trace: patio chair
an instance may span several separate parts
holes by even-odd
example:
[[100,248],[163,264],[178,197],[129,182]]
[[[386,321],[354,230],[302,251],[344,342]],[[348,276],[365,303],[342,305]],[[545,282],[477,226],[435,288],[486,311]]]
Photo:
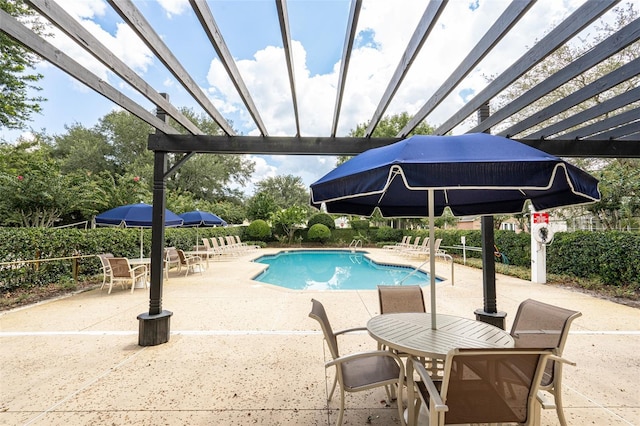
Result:
[[[377,285],[380,314],[399,313],[408,313],[415,312],[425,314],[426,310],[422,288],[417,285],[398,286],[384,285]],[[406,353],[394,351],[399,357],[407,357]],[[395,398],[395,388],[391,386],[390,391],[392,398]],[[389,350],[386,346],[379,344],[377,349],[384,350]]]
[[108,261],[107,258],[111,257],[111,258],[115,256],[111,253],[105,253],[97,255],[99,258],[101,262],[101,268],[103,275],[103,280],[102,284],[100,288],[102,290],[106,284],[107,278],[110,278],[110,266]]
[[136,283],[140,280],[144,280],[146,288],[148,285],[147,280],[148,272],[147,265],[139,265],[132,268],[127,258],[119,257],[113,257],[111,258],[107,258],[110,266],[110,283],[108,293],[109,295],[111,293],[112,287],[115,283],[119,283],[125,289],[125,283],[131,282],[131,293],[133,293]]
[[260,246],[256,245],[250,245],[244,242],[242,242],[240,236],[236,235],[235,234],[235,239],[237,244],[241,246],[246,248],[248,250],[257,250],[261,248]]
[[[340,355],[337,336],[357,330],[367,330],[363,327],[342,330],[334,333],[330,324],[323,305],[318,301],[312,298],[312,309],[308,316],[319,322],[323,332],[325,341],[333,359],[325,364],[325,368],[336,366],[336,370],[332,387],[327,399],[330,401],[339,382],[340,388],[340,406],[338,418],[336,424],[341,426],[343,417],[345,392],[357,392],[379,387],[386,387],[390,385],[404,383],[404,365],[398,356],[388,351],[377,351],[361,352],[349,355]],[[399,414],[402,424],[404,424],[402,400],[400,396],[397,400]],[[391,398],[388,392],[387,396]]]
[[198,255],[186,255],[183,250],[176,250],[179,257],[179,261],[181,265],[186,267],[185,277],[187,276],[190,270],[195,272],[195,266],[199,266],[199,271],[202,275],[202,270],[204,269],[204,265],[202,257]]
[[379,302],[380,314],[395,313],[420,312],[424,313],[426,310],[422,288],[417,285],[377,285]]
[[216,250],[217,250],[220,255],[232,256],[236,256],[238,253],[231,249],[228,245],[224,243],[224,238],[220,236],[217,240],[216,237],[211,237],[211,241],[212,247]]
[[[407,252],[418,249],[420,247],[419,245],[421,238],[420,236],[416,236],[412,244],[408,244],[400,249],[401,254],[405,254]],[[423,243],[424,245],[424,240]]]
[[563,364],[575,365],[576,364],[561,357],[565,346],[571,324],[573,320],[581,316],[580,312],[571,310],[548,304],[531,299],[527,299],[519,305],[510,333],[514,340],[516,348],[546,347],[555,348],[555,354],[559,357],[548,361],[542,377],[540,389],[546,391],[554,397],[554,405],[543,402],[542,407],[556,409],[559,421],[562,426],[567,425],[563,410],[562,397],[562,372]]
[[[523,425],[538,425],[539,421],[536,396],[547,359],[554,353],[552,349],[493,348],[489,349],[453,349],[446,356],[444,375],[441,380],[434,381],[420,361],[413,357],[409,358],[407,367],[408,375],[409,399],[416,390],[417,396],[410,417],[410,424],[417,424],[421,405],[426,409],[430,426],[438,426],[451,424],[502,423],[515,423]],[[419,381],[414,380],[414,372],[418,374]],[[413,401],[409,401],[410,409]]]
[[177,272],[180,273],[182,265],[177,249],[174,247],[166,247],[164,250],[165,255],[164,258],[164,272],[165,278],[169,279],[168,273],[171,268],[177,268]]

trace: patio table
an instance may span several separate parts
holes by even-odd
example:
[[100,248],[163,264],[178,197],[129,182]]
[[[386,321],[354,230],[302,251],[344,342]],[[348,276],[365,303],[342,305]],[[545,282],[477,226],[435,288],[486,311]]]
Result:
[[[396,313],[392,314],[384,314],[371,318],[367,324],[367,329],[370,335],[378,342],[392,349],[420,358],[432,376],[437,377],[442,374],[444,359],[450,350],[456,348],[487,348],[502,347],[509,348],[514,346],[514,340],[506,331],[486,323],[462,317],[440,314],[436,314],[437,329],[432,329],[431,324],[432,317],[430,313]],[[426,413],[422,409],[418,419],[414,419],[412,405],[415,400],[414,389],[408,389],[407,401],[409,405],[405,414],[407,423],[411,425],[424,423]],[[407,362],[407,375],[413,374],[413,367],[411,362]]]
[[[129,258],[128,260],[130,265],[133,267],[140,265],[146,265],[147,267],[147,274],[151,273],[150,272],[150,268],[151,258]],[[149,282],[142,281],[138,280],[135,284],[135,288],[148,288],[149,286]]]

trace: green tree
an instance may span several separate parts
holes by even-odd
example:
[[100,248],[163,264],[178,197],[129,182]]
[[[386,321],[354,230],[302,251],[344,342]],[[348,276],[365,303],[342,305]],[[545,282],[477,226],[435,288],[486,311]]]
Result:
[[[11,129],[23,129],[33,113],[37,113],[41,111],[40,103],[46,100],[38,96],[33,97],[29,96],[29,90],[38,91],[42,89],[35,85],[44,75],[33,72],[38,61],[38,57],[8,36],[4,32],[0,32],[0,127],[5,127]],[[44,29],[40,21],[34,20],[35,12],[22,1],[8,0],[0,0],[0,9],[14,17],[38,33],[42,34]]]
[[300,206],[295,205],[286,209],[282,209],[272,214],[271,219],[273,225],[281,227],[287,236],[289,244],[293,243],[293,238],[297,229],[304,228],[307,216],[307,212],[306,209]]
[[269,192],[259,192],[249,199],[247,205],[247,212],[246,210],[247,218],[252,221],[259,219],[264,220],[268,220],[271,218],[272,214],[278,211],[278,207],[274,199]]
[[84,173],[62,174],[56,162],[50,158],[47,146],[34,143],[23,143],[13,147],[3,146],[0,155],[0,164],[7,167],[2,167],[0,174],[0,190],[3,196],[0,202],[0,210],[4,224],[31,227],[51,227],[61,221],[64,216],[77,214],[81,216],[93,211],[100,194],[91,178]]
[[607,230],[620,230],[635,227],[636,217],[640,215],[640,161],[636,159],[619,159],[611,162],[602,169],[598,175],[600,182],[601,201],[588,206],[588,210],[596,215]]
[[60,165],[62,173],[69,173],[73,171],[83,170],[95,174],[105,171],[112,173],[121,172],[116,166],[114,159],[114,150],[113,145],[109,144],[105,136],[95,129],[88,129],[78,123],[69,126],[65,126],[66,133],[59,136],[54,136],[54,140],[52,152],[53,157],[60,160]]
[[301,206],[307,206],[309,202],[309,194],[307,188],[303,183],[301,178],[293,175],[285,175],[266,178],[255,185],[256,189],[256,193],[264,192],[270,194],[279,208],[284,209],[294,205]]

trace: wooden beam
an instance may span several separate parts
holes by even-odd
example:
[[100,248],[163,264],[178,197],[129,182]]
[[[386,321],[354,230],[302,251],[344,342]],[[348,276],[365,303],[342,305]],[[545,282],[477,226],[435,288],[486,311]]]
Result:
[[411,38],[404,53],[401,58],[392,78],[389,83],[366,129],[365,136],[370,137],[377,126],[385,111],[406,75],[432,30],[448,1],[449,0],[431,0],[428,5]]
[[55,2],[44,0],[26,0],[28,4],[62,31],[109,69],[128,83],[146,98],[164,111],[192,134],[204,134],[201,130],[168,101],[162,96],[134,71],[129,67],[70,15]]
[[468,102],[435,130],[435,134],[442,135],[446,134],[486,103],[495,97],[517,79],[578,33],[619,2],[619,0],[611,1],[589,0],[579,8],[527,51],[521,58],[516,61],[497,77],[484,89]]
[[288,72],[294,114],[296,129],[296,136],[300,136],[300,128],[298,107],[295,81],[294,66],[291,40],[286,2],[286,0],[276,0],[276,4],[277,8],[280,26]]
[[168,134],[178,133],[178,131],[160,120],[141,106],[85,68],[32,31],[20,23],[4,11],[0,10],[0,29],[10,37],[34,52],[52,64],[95,91],[133,114],[142,120]]
[[262,135],[267,137],[268,133],[248,89],[241,76],[234,59],[229,50],[211,12],[210,8],[205,0],[189,0],[192,7],[210,41],[227,73],[234,85],[238,93]]
[[450,93],[500,41],[533,5],[535,0],[529,0],[525,1],[513,1],[491,27],[455,70],[451,73],[447,79],[436,91],[431,97],[396,136],[401,137],[405,137],[415,129]]
[[627,25],[591,49],[574,61],[568,66],[563,68],[506,105],[487,119],[468,132],[483,132],[501,122],[576,77],[640,39],[640,17]]
[[227,135],[235,135],[235,132],[223,116],[218,111],[188,72],[180,63],[170,50],[136,7],[131,0],[107,0],[114,9],[129,26],[140,38],[191,95],[202,107],[220,127]]
[[148,137],[148,148],[154,151],[158,150],[170,152],[189,152],[227,154],[254,154],[277,155],[356,155],[366,150],[383,146],[399,141],[399,138],[364,138],[342,137],[333,138],[323,137],[280,137],[272,136],[268,137],[252,136],[210,136],[168,135],[155,134]]
[[353,45],[356,35],[357,24],[362,3],[362,0],[352,0],[348,22],[348,26],[346,32],[340,71],[338,79],[338,84],[336,94],[336,99],[331,131],[331,137],[335,137],[337,132],[337,128],[340,116],[341,107],[345,84]]

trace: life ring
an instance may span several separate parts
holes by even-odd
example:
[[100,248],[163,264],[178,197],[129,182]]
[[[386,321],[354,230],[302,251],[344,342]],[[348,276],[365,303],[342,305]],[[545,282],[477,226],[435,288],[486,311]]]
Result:
[[538,243],[545,244],[550,244],[552,241],[554,236],[552,231],[547,224],[536,224],[532,230],[532,234],[534,238]]

